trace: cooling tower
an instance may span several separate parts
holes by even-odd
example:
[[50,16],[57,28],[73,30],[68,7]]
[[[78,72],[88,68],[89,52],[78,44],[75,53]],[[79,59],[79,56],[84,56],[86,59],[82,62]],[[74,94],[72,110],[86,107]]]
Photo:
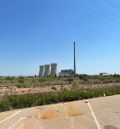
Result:
[[43,65],[41,65],[40,68],[39,76],[42,77],[44,76],[45,68],[45,66]]
[[51,65],[51,69],[50,76],[54,76],[54,77],[58,75],[57,70],[58,65],[56,63],[52,63]]
[[49,65],[45,65],[45,69],[44,76],[46,77],[50,75],[51,65],[47,64]]

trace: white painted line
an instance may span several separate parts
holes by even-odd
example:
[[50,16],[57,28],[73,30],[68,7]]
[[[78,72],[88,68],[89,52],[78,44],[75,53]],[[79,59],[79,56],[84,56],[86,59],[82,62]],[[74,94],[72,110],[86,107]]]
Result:
[[9,117],[1,121],[0,120],[0,124],[13,117],[22,111],[19,111],[15,113]]
[[66,109],[64,104],[63,103],[63,107],[65,114],[65,118],[70,120],[71,124],[71,129],[75,129],[73,123],[73,119],[69,118],[66,112]]
[[21,122],[19,121],[23,121],[21,120],[26,119],[26,117],[23,117],[21,118],[10,127],[7,129],[14,129],[17,124]]
[[97,119],[97,117],[96,117],[91,105],[88,100],[87,103],[90,110],[93,117],[98,129],[101,129],[100,125]]

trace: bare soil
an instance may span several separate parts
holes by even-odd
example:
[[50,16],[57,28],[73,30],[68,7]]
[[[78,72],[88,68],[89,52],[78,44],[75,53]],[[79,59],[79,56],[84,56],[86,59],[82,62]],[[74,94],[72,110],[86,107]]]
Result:
[[[14,95],[21,94],[38,93],[53,92],[59,91],[70,90],[71,90],[73,86],[71,85],[73,84],[68,84],[70,85],[60,85],[48,86],[40,87],[36,87],[32,88],[34,87],[28,88],[19,88],[15,87],[15,86],[10,88],[6,87],[0,87],[0,95]],[[120,86],[120,83],[108,83],[104,84],[79,84],[79,87],[78,85],[77,89],[86,88],[94,88],[107,87]]]

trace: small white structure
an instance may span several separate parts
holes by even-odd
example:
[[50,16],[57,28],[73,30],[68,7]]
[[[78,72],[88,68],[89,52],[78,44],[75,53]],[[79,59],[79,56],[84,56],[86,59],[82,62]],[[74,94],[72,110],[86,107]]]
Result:
[[109,76],[109,73],[104,73],[106,72],[102,73],[99,73],[100,76]]
[[51,65],[47,64],[46,63],[45,68],[44,77],[46,77],[50,75]]
[[45,66],[43,65],[40,66],[39,77],[43,77],[44,75],[45,70]]
[[51,69],[50,76],[54,76],[52,77],[58,76],[58,72],[57,67],[58,67],[57,63],[52,63],[51,65]]

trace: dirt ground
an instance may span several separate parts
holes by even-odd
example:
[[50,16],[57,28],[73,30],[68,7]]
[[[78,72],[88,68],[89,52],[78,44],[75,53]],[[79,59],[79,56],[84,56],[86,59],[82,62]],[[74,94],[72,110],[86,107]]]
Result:
[[[71,90],[72,87],[74,87],[70,84],[71,85],[60,85],[48,86],[36,87],[32,88],[34,87],[28,88],[19,88],[15,87],[15,86],[10,88],[4,87],[0,87],[0,95],[6,95],[21,94],[36,93],[50,92],[53,91],[51,92],[58,91]],[[97,88],[105,86],[109,87],[116,86],[120,86],[120,83],[108,83],[103,85],[101,84],[92,84],[94,85],[90,84],[81,84],[77,87],[78,89],[83,88]]]
[[20,94],[35,93],[41,93],[46,92],[57,91],[66,90],[64,89],[69,90],[70,90],[71,86],[67,85],[62,86],[60,85],[56,85],[54,86],[48,86],[42,87],[28,88],[23,88],[11,87],[13,88],[0,87],[0,95],[5,95]]

